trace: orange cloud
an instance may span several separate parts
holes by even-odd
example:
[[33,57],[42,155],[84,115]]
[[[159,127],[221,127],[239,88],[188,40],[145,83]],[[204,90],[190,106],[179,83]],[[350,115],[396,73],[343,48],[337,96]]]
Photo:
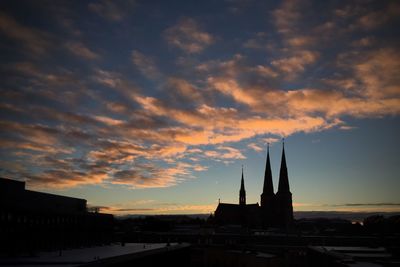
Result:
[[244,103],[248,105],[254,105],[256,102],[256,100],[238,85],[238,83],[233,79],[215,78],[211,77],[209,78],[208,79],[208,83],[217,90],[222,93],[226,95],[228,95],[238,102]]
[[153,202],[151,206],[147,205],[133,205],[128,203],[121,205],[114,205],[110,207],[103,207],[103,211],[117,215],[130,214],[210,214],[215,210],[216,206],[215,204],[185,204],[161,203]]
[[290,56],[278,59],[271,61],[271,65],[275,66],[277,68],[284,73],[288,74],[291,77],[295,75],[304,71],[306,66],[315,63],[319,56],[319,53],[314,51],[306,50],[301,50]]
[[125,123],[123,122],[125,121],[114,119],[109,117],[103,116],[94,116],[94,118],[98,121],[103,123],[109,126],[119,126]]
[[179,162],[175,166],[171,167],[166,167],[162,168],[153,164],[148,163],[146,164],[136,164],[134,169],[117,171],[113,175],[110,181],[113,184],[120,184],[129,186],[133,188],[145,188],[164,187],[168,187],[176,184],[184,180],[192,177],[190,171],[191,165],[185,163]]
[[107,172],[103,171],[99,171],[83,172],[71,170],[49,170],[38,175],[27,175],[26,177],[29,184],[31,186],[34,188],[67,188],[85,185],[94,184],[102,184],[108,176]]
[[246,157],[237,149],[232,147],[224,146],[219,146],[217,147],[219,151],[212,150],[206,151],[204,153],[205,156],[209,158],[214,158],[218,160],[223,159],[245,159]]

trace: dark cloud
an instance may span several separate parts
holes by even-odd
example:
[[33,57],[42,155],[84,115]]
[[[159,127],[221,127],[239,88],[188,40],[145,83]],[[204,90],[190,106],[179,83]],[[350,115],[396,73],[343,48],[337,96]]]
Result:
[[51,47],[51,38],[50,34],[38,29],[31,27],[23,25],[20,23],[13,17],[2,12],[0,14],[0,31],[2,35],[4,35],[11,40],[18,46],[22,47],[22,52],[27,56],[32,56],[36,57],[41,56],[45,56],[48,51]]
[[123,20],[126,16],[130,15],[134,9],[135,1],[133,0],[122,1],[118,0],[101,0],[99,1],[94,1],[88,4],[89,10],[108,20],[113,21],[119,21]]
[[202,30],[197,21],[192,18],[184,17],[179,20],[176,24],[166,29],[164,33],[164,37],[169,45],[179,48],[185,52],[191,54],[200,52],[215,42],[215,37],[211,34]]

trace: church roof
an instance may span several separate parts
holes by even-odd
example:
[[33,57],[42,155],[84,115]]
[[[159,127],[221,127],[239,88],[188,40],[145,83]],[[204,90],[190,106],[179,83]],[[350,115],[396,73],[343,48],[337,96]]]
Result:
[[[218,210],[231,211],[235,211],[235,212],[239,209],[243,208],[243,206],[239,205],[240,204],[224,203],[219,203],[217,207],[216,211]],[[254,203],[252,204],[247,204],[244,206],[247,209],[252,209],[260,207],[258,203]]]

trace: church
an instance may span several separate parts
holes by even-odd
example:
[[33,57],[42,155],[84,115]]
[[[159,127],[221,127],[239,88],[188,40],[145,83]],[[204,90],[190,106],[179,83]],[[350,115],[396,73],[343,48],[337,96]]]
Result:
[[260,200],[261,206],[257,203],[253,204],[246,204],[246,194],[244,182],[243,167],[242,169],[241,184],[239,194],[239,204],[219,203],[217,208],[214,214],[216,222],[221,225],[232,224],[239,224],[244,226],[257,227],[274,227],[289,228],[293,223],[293,217],[292,194],[289,187],[289,182],[286,161],[284,143],[283,144],[278,189],[277,193],[274,193],[269,151],[269,145],[267,149],[267,153],[263,189]]

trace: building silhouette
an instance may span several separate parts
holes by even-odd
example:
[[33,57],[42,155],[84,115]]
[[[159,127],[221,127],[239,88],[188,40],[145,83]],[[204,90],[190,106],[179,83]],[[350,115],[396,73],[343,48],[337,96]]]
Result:
[[277,193],[274,193],[269,151],[269,146],[268,144],[264,177],[263,192],[262,190],[260,205],[258,203],[252,204],[246,204],[246,194],[244,182],[243,168],[242,167],[241,185],[239,193],[239,204],[219,203],[215,212],[215,221],[219,224],[239,224],[244,226],[263,227],[276,227],[289,228],[293,222],[293,217],[292,194],[290,191],[284,144],[283,144],[278,189]]
[[66,248],[88,246],[98,244],[105,244],[111,242],[112,238],[113,224],[113,215],[95,212],[89,212],[87,206],[87,201],[84,199],[75,198],[40,192],[25,189],[25,182],[17,181],[8,179],[0,178],[0,250],[12,254],[27,252],[34,253],[35,251],[47,249],[62,249]]

